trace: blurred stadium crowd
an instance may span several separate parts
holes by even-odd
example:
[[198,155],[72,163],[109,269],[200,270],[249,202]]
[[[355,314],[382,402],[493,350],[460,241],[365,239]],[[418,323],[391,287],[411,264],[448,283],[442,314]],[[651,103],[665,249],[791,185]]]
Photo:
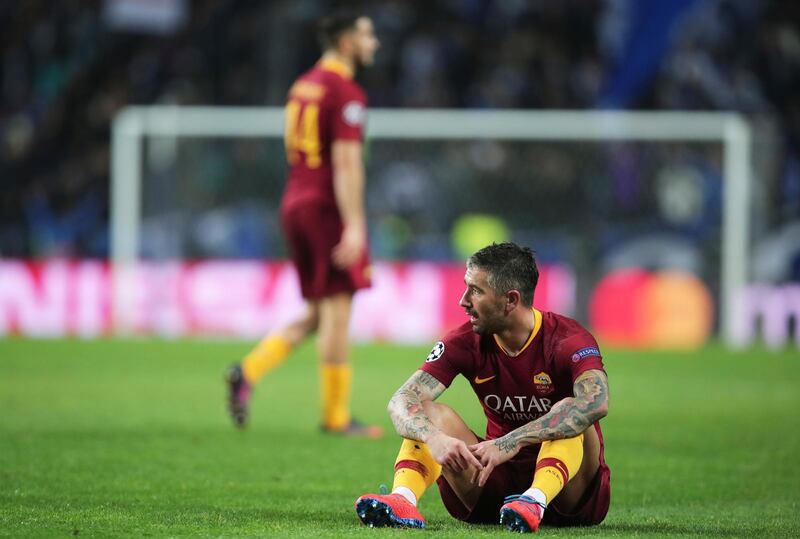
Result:
[[[800,220],[800,4],[781,0],[654,0],[638,10],[635,0],[566,0],[557,2],[523,0],[434,0],[369,2],[367,11],[374,19],[382,42],[376,66],[361,76],[373,107],[739,110],[753,118],[768,118],[776,125],[774,186],[765,194],[770,228]],[[177,15],[170,25],[145,24],[133,29],[114,19],[115,0],[84,2],[75,0],[0,2],[0,256],[42,257],[51,255],[105,257],[108,253],[109,127],[115,114],[125,104],[280,105],[293,78],[312,64],[318,55],[313,22],[333,4],[322,0],[197,0],[192,2],[172,1]],[[375,204],[388,197],[396,182],[376,180],[376,189],[387,189],[387,197],[370,193]],[[433,255],[425,250],[400,255]]]

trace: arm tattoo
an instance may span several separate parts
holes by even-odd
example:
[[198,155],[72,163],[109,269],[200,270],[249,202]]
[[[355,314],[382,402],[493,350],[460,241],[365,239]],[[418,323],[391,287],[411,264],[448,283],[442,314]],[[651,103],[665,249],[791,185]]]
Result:
[[431,375],[423,371],[417,371],[393,394],[388,407],[389,413],[398,434],[404,437],[424,442],[430,434],[438,430],[424,412],[422,401],[434,401],[445,389],[444,385]]
[[566,398],[556,403],[547,414],[495,440],[494,444],[503,452],[512,452],[519,446],[539,444],[543,441],[574,437],[584,432],[587,428],[607,414],[608,406],[608,383],[605,374],[598,370],[589,370],[578,377],[573,384],[574,397]]
[[[429,389],[434,390],[441,385],[443,386],[440,381],[431,375],[424,371],[419,371],[416,376],[416,379],[422,384]],[[442,392],[440,390],[439,394]],[[438,397],[438,393],[436,396]]]

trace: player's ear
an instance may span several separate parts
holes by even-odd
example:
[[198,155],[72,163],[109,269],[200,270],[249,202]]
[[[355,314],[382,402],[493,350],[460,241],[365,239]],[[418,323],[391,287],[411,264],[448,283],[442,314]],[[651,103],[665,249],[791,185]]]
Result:
[[506,293],[506,297],[507,301],[506,306],[506,311],[510,312],[521,305],[521,295],[519,291],[512,289]]
[[338,51],[343,54],[347,55],[351,54],[354,47],[355,37],[355,30],[343,32],[338,39],[337,46]]

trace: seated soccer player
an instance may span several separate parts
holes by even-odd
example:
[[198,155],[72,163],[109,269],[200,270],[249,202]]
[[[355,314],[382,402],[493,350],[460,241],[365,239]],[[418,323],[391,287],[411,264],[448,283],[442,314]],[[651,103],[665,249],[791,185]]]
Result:
[[[398,434],[404,438],[396,462],[392,494],[366,494],[356,500],[355,509],[360,519],[369,526],[425,528],[425,520],[416,507],[427,488],[437,481],[443,503],[453,517],[471,523],[499,523],[512,531],[535,532],[541,523],[558,526],[599,524],[604,519],[610,504],[610,471],[605,462],[599,420],[608,413],[608,385],[598,345],[592,335],[571,318],[533,308],[532,304],[538,273],[532,250],[510,243],[487,245],[468,259],[465,277],[466,289],[460,301],[470,320],[449,334],[435,346],[421,367],[393,394],[388,410]],[[467,378],[482,405],[487,421],[485,438],[478,437],[452,408],[435,402],[458,373]]]

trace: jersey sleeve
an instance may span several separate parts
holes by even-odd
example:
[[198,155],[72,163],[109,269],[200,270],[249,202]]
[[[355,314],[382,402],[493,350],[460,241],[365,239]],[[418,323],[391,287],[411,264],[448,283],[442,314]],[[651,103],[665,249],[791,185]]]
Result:
[[434,377],[447,387],[449,387],[455,377],[464,371],[464,366],[469,360],[470,356],[470,352],[463,341],[463,339],[459,339],[457,335],[449,334],[440,341],[436,343],[423,364],[419,369],[426,372]]
[[343,85],[333,99],[331,112],[332,140],[352,140],[359,141],[363,140],[363,132],[367,116],[366,99],[363,93],[358,88],[348,85]]
[[559,367],[569,371],[573,382],[583,373],[589,370],[599,370],[605,372],[601,353],[598,344],[592,335],[583,328],[580,328],[561,341],[556,356],[556,361]]

